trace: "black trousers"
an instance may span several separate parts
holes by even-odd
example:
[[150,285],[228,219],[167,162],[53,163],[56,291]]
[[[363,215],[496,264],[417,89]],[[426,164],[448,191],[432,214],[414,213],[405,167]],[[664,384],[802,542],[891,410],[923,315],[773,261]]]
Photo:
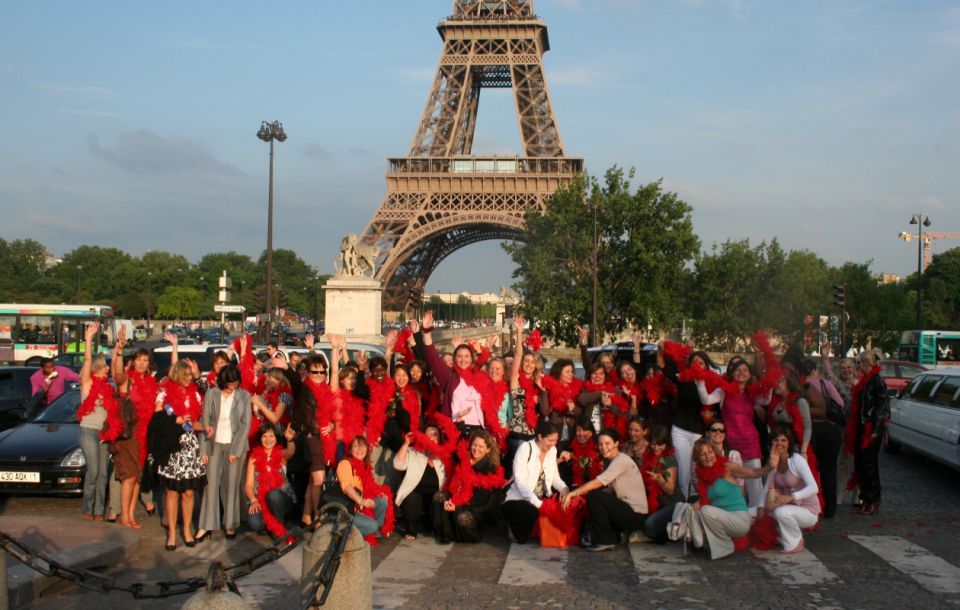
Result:
[[634,512],[628,504],[614,495],[602,489],[598,489],[590,492],[586,495],[591,541],[596,545],[618,544],[621,532],[631,532],[643,528],[647,515]]
[[428,510],[432,510],[433,498],[436,492],[430,492],[422,493],[414,490],[405,498],[401,504],[401,510],[406,533],[414,536],[418,535],[424,516]]
[[843,439],[843,433],[839,426],[824,420],[815,420],[812,427],[811,446],[816,458],[820,476],[821,490],[824,500],[824,518],[833,518],[835,514],[837,505],[837,480],[838,462]]
[[881,499],[881,486],[879,468],[879,451],[881,444],[881,440],[879,436],[869,445],[865,448],[860,448],[861,429],[858,427],[857,445],[854,451],[854,466],[859,485],[861,501],[865,504],[879,503]]
[[505,502],[501,506],[501,513],[505,518],[512,533],[517,543],[524,544],[529,540],[534,525],[537,521],[539,514],[539,510],[532,504],[524,500],[514,500]]

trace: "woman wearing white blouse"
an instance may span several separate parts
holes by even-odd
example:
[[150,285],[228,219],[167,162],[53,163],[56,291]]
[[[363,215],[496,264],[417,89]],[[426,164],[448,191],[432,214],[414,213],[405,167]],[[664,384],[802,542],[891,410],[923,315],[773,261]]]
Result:
[[539,515],[539,510],[544,498],[548,497],[555,489],[563,499],[569,491],[558,471],[556,446],[559,436],[555,425],[547,421],[541,421],[536,427],[535,438],[520,445],[514,457],[513,466],[513,478],[501,510],[507,520],[509,529],[517,543],[524,544],[529,540],[532,529]]
[[774,430],[773,451],[778,453],[780,458],[775,470],[767,479],[765,508],[777,522],[780,542],[784,553],[795,553],[804,550],[802,531],[817,524],[819,510],[818,487],[806,460],[801,454],[796,452],[796,441],[792,429],[788,426],[780,425]]

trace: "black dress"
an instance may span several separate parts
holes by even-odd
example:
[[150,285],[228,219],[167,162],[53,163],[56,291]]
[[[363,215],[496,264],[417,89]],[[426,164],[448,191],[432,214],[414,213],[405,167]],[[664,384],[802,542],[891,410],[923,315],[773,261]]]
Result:
[[[458,506],[451,512],[446,511],[443,507],[444,502],[450,498],[450,494],[445,492],[436,494],[432,509],[434,524],[434,534],[440,543],[451,542],[476,543],[480,542],[482,525],[491,516],[496,497],[492,491],[476,487],[468,505]],[[497,469],[487,458],[472,466],[475,472],[486,475],[494,473]]]

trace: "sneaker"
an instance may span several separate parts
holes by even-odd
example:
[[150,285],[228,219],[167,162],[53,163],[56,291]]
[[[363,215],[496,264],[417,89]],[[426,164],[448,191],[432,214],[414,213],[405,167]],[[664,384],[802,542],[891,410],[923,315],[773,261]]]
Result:
[[604,545],[596,545],[590,546],[585,548],[586,551],[593,552],[602,552],[614,550],[616,547],[616,545],[610,544]]

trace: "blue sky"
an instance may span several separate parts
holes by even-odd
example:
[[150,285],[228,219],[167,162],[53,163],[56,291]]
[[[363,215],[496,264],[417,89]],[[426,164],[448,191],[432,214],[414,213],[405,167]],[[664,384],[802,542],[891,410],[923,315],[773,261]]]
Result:
[[[341,236],[362,230],[385,194],[386,157],[405,155],[418,122],[441,48],[435,26],[452,8],[449,0],[368,0],[261,3],[247,2],[88,3],[41,1],[0,3],[5,32],[0,41],[0,114],[5,117],[5,137],[0,140],[0,237],[34,237],[59,255],[83,243],[117,247],[138,255],[151,248],[179,252],[195,261],[206,252],[236,250],[256,256],[265,246],[268,146],[255,137],[261,120],[282,120],[290,139],[278,146],[274,244],[295,250],[309,263],[329,273]],[[729,238],[779,239],[786,248],[810,248],[832,263],[872,261],[875,272],[906,274],[915,268],[916,246],[895,238],[915,211],[930,214],[936,231],[960,230],[960,4],[945,1],[535,0],[536,12],[548,23],[552,50],[544,57],[549,87],[568,155],[584,157],[589,171],[599,174],[614,164],[636,168],[638,183],[658,179],[694,206],[694,224],[705,248]],[[461,249],[441,265],[427,287],[434,290],[490,290],[511,282],[512,265],[496,242]],[[478,153],[520,151],[510,93],[494,90],[482,95],[475,148]],[[960,243],[942,242],[935,252]]]

